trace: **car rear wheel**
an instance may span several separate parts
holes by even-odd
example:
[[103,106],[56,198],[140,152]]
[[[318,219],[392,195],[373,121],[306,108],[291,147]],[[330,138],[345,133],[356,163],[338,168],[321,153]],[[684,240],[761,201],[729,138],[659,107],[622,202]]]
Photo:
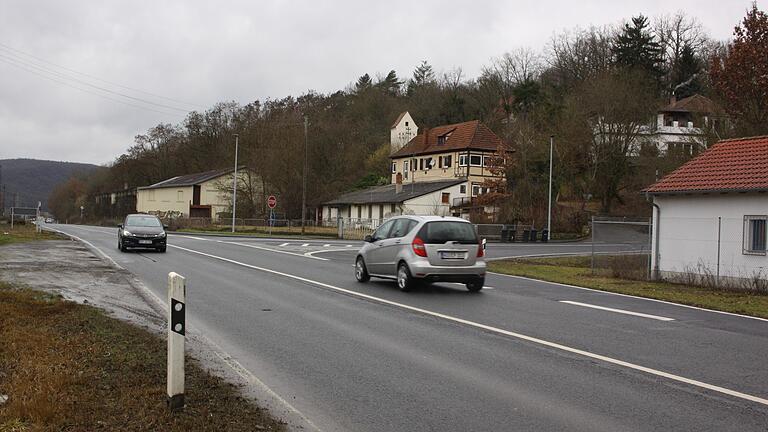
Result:
[[358,282],[364,283],[370,281],[370,276],[368,272],[364,262],[363,258],[361,256],[357,258],[355,266],[355,276]]
[[398,267],[397,276],[397,283],[400,290],[406,292],[411,290],[414,284],[414,282],[408,267],[404,262],[401,262]]
[[466,284],[467,289],[471,292],[478,292],[483,288],[484,284],[484,278],[482,278],[475,281],[470,282]]

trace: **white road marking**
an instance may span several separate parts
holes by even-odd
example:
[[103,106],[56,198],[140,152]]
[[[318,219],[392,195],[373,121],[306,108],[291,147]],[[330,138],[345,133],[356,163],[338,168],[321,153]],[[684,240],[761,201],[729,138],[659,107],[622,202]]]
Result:
[[303,246],[301,247],[308,247],[309,245],[309,243],[305,243],[301,245]]
[[329,247],[332,245],[328,244],[324,244],[323,247]]
[[181,235],[175,234],[172,236],[177,237],[181,237],[186,238],[203,241],[210,241],[210,239],[203,238],[199,237],[185,235]]
[[[314,257],[314,254],[332,252],[345,252],[349,250],[347,249],[329,249],[325,250],[321,250],[308,252],[303,254],[304,256],[316,258],[318,257]],[[327,260],[329,259],[324,259]]]
[[[484,284],[483,289],[486,290],[494,290],[495,288],[489,286],[485,286]],[[464,286],[465,284],[454,282],[448,282],[448,284],[450,284]],[[438,282],[436,283],[440,283],[442,282]]]
[[663,321],[675,321],[671,318],[664,317],[648,314],[617,309],[594,305],[578,302],[572,301],[560,300],[559,302],[573,305],[596,309],[612,312],[623,314],[630,315]]
[[296,256],[308,258],[318,260],[328,261],[328,259],[297,253],[281,250],[263,247],[244,243],[236,242],[232,242],[217,240],[218,243],[230,244],[245,247],[262,250],[278,253]]
[[353,247],[353,245],[346,245],[346,247]]
[[488,273],[493,275],[511,278],[516,278],[541,283],[588,291],[602,294],[618,296],[654,302],[691,309],[736,317],[768,322],[768,319],[764,318],[751,316],[704,308],[688,305],[650,298],[599,290],[585,287],[548,281],[521,276],[511,275],[489,271]]
[[278,246],[284,247],[289,245],[289,243],[283,243]]
[[356,297],[362,298],[395,307],[461,324],[491,332],[515,338],[600,361],[672,380],[719,393],[768,406],[768,399],[763,398],[707,383],[613,358],[534,337],[444,314],[353,291],[317,281],[294,275],[248,264],[210,254],[178,246],[168,245],[174,248],[263,272],[281,276],[322,287]]

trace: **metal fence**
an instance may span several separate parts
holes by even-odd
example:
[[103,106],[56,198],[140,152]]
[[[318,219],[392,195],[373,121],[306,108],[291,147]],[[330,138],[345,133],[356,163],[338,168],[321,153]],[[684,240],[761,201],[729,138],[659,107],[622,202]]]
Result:
[[593,274],[607,274],[611,276],[630,279],[646,279],[650,278],[652,221],[648,218],[600,217],[593,217],[591,223],[591,268]]

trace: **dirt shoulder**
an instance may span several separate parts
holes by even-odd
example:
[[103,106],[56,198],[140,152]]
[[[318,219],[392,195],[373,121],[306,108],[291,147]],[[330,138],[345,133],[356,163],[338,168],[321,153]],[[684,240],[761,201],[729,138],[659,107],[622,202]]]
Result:
[[150,430],[215,431],[291,430],[306,429],[287,409],[267,400],[255,402],[262,395],[254,385],[228,365],[225,357],[206,344],[202,337],[189,335],[187,363],[186,374],[186,409],[173,415],[166,409],[165,382],[166,364],[165,321],[137,287],[132,275],[97,258],[80,244],[69,240],[55,240],[0,246],[0,403],[6,394],[9,399],[0,405],[0,432],[64,430],[82,431],[103,430],[138,431]]

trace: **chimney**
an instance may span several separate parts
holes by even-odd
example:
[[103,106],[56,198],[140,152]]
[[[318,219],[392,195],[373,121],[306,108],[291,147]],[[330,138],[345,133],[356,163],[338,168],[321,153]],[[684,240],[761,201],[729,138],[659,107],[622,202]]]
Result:
[[670,98],[670,104],[673,104],[677,102],[677,99],[675,94],[673,93]]
[[402,192],[402,174],[398,172],[396,175],[396,185],[395,190],[396,194],[398,194]]

